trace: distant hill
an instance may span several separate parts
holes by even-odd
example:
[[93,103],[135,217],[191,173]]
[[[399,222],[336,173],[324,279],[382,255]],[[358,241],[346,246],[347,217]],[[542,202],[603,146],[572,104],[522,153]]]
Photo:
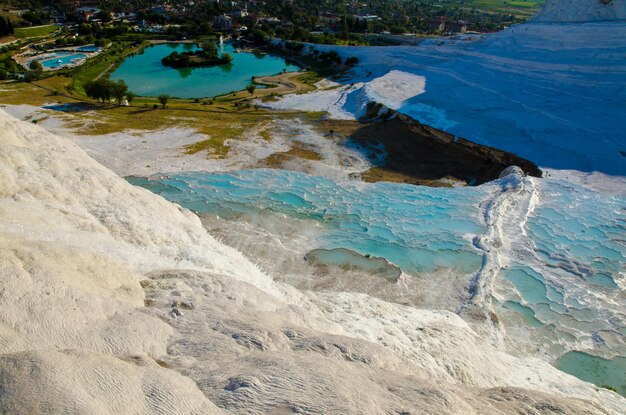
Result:
[[543,8],[532,20],[539,22],[582,22],[626,20],[626,0],[547,0]]

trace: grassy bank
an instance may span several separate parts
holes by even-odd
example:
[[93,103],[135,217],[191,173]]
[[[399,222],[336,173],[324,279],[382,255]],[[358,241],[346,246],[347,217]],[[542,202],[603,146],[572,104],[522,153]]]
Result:
[[18,39],[22,39],[32,37],[42,37],[47,36],[61,29],[60,27],[55,25],[44,25],[46,26],[26,27],[16,28],[14,32],[14,37]]
[[17,105],[25,104],[39,107],[52,104],[69,105],[64,112],[56,112],[55,115],[63,119],[67,128],[74,129],[84,135],[100,135],[128,131],[158,130],[168,128],[184,128],[193,129],[207,138],[184,148],[183,151],[188,154],[203,152],[215,158],[222,158],[228,154],[229,148],[225,141],[231,139],[242,139],[244,131],[262,127],[272,119],[298,117],[311,118],[320,114],[305,114],[301,112],[278,112],[256,108],[249,104],[248,97],[232,95],[203,100],[183,99],[170,99],[165,109],[161,106],[156,98],[144,97],[137,97],[129,108],[109,103],[99,103],[87,99],[72,88],[72,78],[53,76],[33,83],[13,82],[0,83],[0,104]]
[[492,13],[513,14],[519,17],[528,18],[537,12],[545,2],[545,0],[445,0],[441,5],[448,7],[459,7],[467,9],[471,9],[487,13]]
[[103,76],[106,77],[130,55],[137,52],[149,43],[145,42],[139,45],[134,42],[114,42],[106,51],[95,57],[89,60],[84,64],[76,68],[60,72],[60,75],[68,75],[72,77],[73,81],[73,87],[80,95],[85,95],[84,88],[84,84],[88,82]]

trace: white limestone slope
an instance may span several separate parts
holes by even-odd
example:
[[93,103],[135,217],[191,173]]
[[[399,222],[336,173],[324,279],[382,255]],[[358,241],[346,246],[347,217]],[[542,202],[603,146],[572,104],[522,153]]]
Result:
[[547,0],[542,9],[533,19],[535,22],[580,22],[605,21],[626,20],[626,1],[622,0]]
[[560,372],[538,359],[520,360],[492,347],[457,316],[449,312],[422,310],[385,302],[360,293],[304,293],[275,282],[236,251],[223,245],[208,235],[195,215],[142,189],[135,188],[87,156],[72,142],[0,113],[0,413],[22,414],[53,413],[107,414],[260,413],[439,413],[462,414],[537,413],[621,413],[626,406],[625,399]]
[[397,70],[391,70],[386,74],[367,82],[359,82],[343,87],[321,90],[310,94],[298,95],[294,94],[286,96],[279,101],[263,104],[276,109],[294,109],[317,111],[321,110],[326,111],[335,119],[351,119],[360,117],[364,115],[368,102],[375,101],[395,110],[401,108],[405,101],[425,92],[425,77]]

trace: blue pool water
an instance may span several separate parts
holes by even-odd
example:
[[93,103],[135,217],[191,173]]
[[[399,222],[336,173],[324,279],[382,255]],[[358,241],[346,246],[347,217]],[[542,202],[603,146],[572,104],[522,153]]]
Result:
[[55,68],[73,63],[74,60],[82,59],[86,58],[86,54],[64,52],[60,52],[54,54],[47,59],[41,61],[42,66],[45,68]]
[[438,189],[386,183],[367,185],[362,187],[348,184],[339,184],[329,179],[293,172],[269,170],[252,170],[230,173],[193,173],[176,174],[156,179],[132,178],[131,183],[145,187],[196,212],[217,214],[222,217],[235,217],[240,214],[262,212],[283,214],[293,218],[314,220],[324,227],[324,235],[317,248],[330,249],[344,248],[366,255],[384,258],[409,273],[431,272],[440,268],[453,268],[464,274],[475,272],[480,266],[482,256],[472,245],[471,236],[482,232],[484,228],[480,221],[479,201],[485,192],[474,189]]
[[[603,350],[616,339],[622,338],[626,330],[626,303],[619,283],[623,281],[626,270],[626,200],[620,197],[605,195],[558,181],[542,180],[537,189],[539,203],[529,217],[525,227],[526,237],[516,244],[510,256],[511,261],[507,269],[502,272],[503,284],[509,282],[518,297],[518,311],[528,322],[536,319],[549,328],[551,339],[557,343],[572,337],[576,337]],[[614,347],[622,354],[626,354],[624,343],[618,340]]]
[[287,62],[282,58],[266,54],[257,54],[246,52],[236,53],[231,43],[227,43],[219,48],[221,53],[229,53],[233,58],[232,64],[209,67],[185,68],[176,69],[165,66],[161,64],[161,59],[175,51],[179,52],[198,50],[197,46],[190,44],[163,44],[145,48],[142,52],[125,60],[114,72],[110,78],[114,80],[124,80],[129,87],[134,93],[144,96],[154,96],[165,94],[181,98],[193,98],[210,97],[244,89],[250,83],[253,76],[264,76],[275,75],[285,70],[290,72],[299,70],[299,67]]
[[86,52],[96,52],[101,50],[103,48],[93,45],[88,45],[86,46],[82,46],[77,48],[77,51]]
[[560,358],[556,364],[557,368],[599,386],[609,386],[613,388],[622,396],[626,396],[626,358],[618,356],[611,359],[605,359],[587,354],[582,352],[574,351],[565,354]]

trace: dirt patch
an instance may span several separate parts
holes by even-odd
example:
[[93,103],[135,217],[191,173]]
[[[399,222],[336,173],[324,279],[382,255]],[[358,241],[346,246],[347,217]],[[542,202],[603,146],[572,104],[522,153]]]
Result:
[[466,182],[453,177],[446,177],[439,179],[430,179],[417,177],[395,171],[390,170],[383,167],[373,167],[361,175],[363,181],[372,183],[382,181],[389,182],[402,183],[434,187],[458,187],[465,186]]
[[284,162],[295,159],[301,159],[315,161],[321,160],[321,156],[315,151],[309,148],[303,143],[295,142],[293,147],[289,151],[283,152],[275,153],[264,159],[263,163],[271,168],[281,168]]

